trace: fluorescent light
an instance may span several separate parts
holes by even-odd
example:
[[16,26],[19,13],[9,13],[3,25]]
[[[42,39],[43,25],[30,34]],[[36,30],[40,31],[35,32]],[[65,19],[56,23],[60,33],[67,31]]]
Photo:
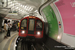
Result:
[[23,6],[24,8],[24,5]]
[[25,7],[26,9],[26,6]]
[[21,6],[22,6],[22,5],[21,4]]
[[31,8],[31,12],[33,9],[34,8]]

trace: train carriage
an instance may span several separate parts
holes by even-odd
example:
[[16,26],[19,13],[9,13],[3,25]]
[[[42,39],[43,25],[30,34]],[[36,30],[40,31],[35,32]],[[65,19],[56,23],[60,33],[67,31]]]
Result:
[[40,19],[34,16],[29,16],[27,17],[26,17],[22,19],[21,19],[20,23],[19,32],[19,37],[23,39],[27,38],[25,39],[29,38],[27,39],[34,39],[37,38],[35,39],[39,38],[39,39],[43,38],[43,37],[45,33],[44,31],[45,31],[44,25],[45,26],[43,21]]

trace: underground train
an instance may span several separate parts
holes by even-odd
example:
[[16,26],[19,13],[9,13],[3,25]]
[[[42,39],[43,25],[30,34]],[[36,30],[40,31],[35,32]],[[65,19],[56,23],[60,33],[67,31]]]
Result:
[[27,17],[26,17],[22,19],[21,19],[20,23],[19,32],[19,38],[24,39],[42,39],[46,33],[47,35],[48,33],[48,24],[44,22],[40,19],[37,17],[33,16],[29,16]]

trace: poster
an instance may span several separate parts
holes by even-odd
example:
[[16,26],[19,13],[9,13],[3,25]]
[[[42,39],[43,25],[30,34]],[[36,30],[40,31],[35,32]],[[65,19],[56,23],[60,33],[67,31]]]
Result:
[[75,0],[60,0],[55,3],[55,4],[57,7],[59,11],[62,18],[64,30],[64,34],[65,33],[72,35],[75,35]]

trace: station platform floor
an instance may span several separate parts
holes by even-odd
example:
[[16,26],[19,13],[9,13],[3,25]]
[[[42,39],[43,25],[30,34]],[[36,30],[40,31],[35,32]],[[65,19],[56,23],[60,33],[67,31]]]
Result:
[[18,36],[18,31],[11,31],[11,33],[10,37],[8,37],[4,39],[5,32],[0,34],[0,50],[15,50],[15,46],[16,40]]
[[[5,35],[5,33],[0,34],[0,50],[16,50],[15,46],[16,47],[16,41],[18,37],[18,31],[15,31],[13,32],[12,30],[11,33],[10,37],[8,37],[4,39],[4,35]],[[55,48],[55,46],[67,46],[52,39],[50,37],[46,36],[47,37],[46,40],[45,40],[46,42],[42,42],[42,45],[37,45],[37,44],[40,44],[40,43],[31,43],[30,45],[28,42],[21,43],[23,47],[23,45],[25,46],[27,45],[28,46],[31,45],[31,46],[35,46],[36,48],[35,49],[39,48],[38,50],[40,49],[40,47],[42,48],[42,47],[44,47],[43,49],[46,47],[47,48],[47,50],[49,49],[49,50],[65,50],[65,48]],[[67,50],[75,50],[75,49],[67,49]],[[20,48],[21,45],[18,45],[18,47]],[[23,48],[25,48],[24,46]],[[36,44],[36,45],[33,44]],[[20,49],[17,49],[20,50]],[[37,47],[37,46],[39,46]],[[20,44],[20,43],[19,43]],[[24,45],[25,44],[25,45]],[[40,47],[39,47],[40,46]],[[28,47],[29,48],[29,47]],[[34,48],[34,47],[33,47]],[[26,49],[25,49],[26,50]]]

